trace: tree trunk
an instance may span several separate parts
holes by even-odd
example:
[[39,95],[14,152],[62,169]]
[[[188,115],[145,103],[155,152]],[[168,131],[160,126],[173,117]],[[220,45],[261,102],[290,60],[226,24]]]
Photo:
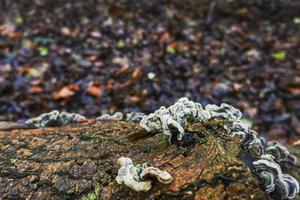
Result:
[[[203,123],[196,123],[188,126],[189,131],[194,133],[198,138],[197,143],[192,139],[183,145],[169,145],[162,135],[150,135],[144,132],[137,123],[118,121],[104,121],[100,122],[90,122],[68,125],[63,127],[39,129],[19,129],[4,131],[0,131],[0,199],[123,199],[264,199],[269,199],[268,195],[259,188],[258,182],[244,162],[240,158],[239,140],[221,134],[223,130],[218,126],[213,127]],[[135,164],[148,163],[170,173],[174,179],[170,185],[163,185],[157,181],[153,180],[151,190],[147,192],[136,192],[125,185],[118,185],[115,180],[118,170],[117,159],[122,156],[131,158]]]

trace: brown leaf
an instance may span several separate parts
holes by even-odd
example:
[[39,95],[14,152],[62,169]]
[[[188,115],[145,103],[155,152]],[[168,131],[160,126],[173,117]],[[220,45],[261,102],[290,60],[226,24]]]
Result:
[[140,78],[142,74],[140,69],[138,68],[134,69],[134,71],[132,73],[132,78]]

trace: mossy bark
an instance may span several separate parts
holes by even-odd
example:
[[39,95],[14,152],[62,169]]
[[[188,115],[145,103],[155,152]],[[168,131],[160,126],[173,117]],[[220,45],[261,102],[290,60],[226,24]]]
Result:
[[[0,131],[0,199],[80,199],[84,197],[92,199],[212,199],[269,199],[268,195],[259,188],[258,182],[241,157],[240,141],[226,136],[221,126],[201,123],[194,123],[187,126],[191,139],[185,141],[183,145],[169,145],[162,135],[149,135],[136,123],[117,121],[105,121],[103,122],[90,122],[65,126],[57,128],[49,128],[41,129]],[[175,178],[170,185],[163,185],[154,180],[150,191],[137,193],[124,185],[118,185],[115,180],[118,170],[117,159],[122,156],[130,157],[135,164],[148,163],[168,172]]]

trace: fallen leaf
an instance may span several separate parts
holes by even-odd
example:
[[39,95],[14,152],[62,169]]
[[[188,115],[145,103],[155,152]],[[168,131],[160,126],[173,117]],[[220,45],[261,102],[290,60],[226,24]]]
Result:
[[243,84],[235,83],[234,82],[233,87],[235,91],[240,91],[240,90],[243,86],[241,85]]
[[46,56],[49,52],[48,48],[44,47],[40,47],[39,50],[41,56]]
[[87,93],[93,96],[97,96],[96,97],[101,95],[102,91],[101,87],[99,86],[94,85],[90,85],[86,90]]
[[122,74],[126,72],[127,72],[128,68],[128,66],[121,66],[118,70],[118,74]]
[[295,141],[291,144],[294,146],[300,145],[300,140],[296,140],[298,141]]
[[72,84],[67,86],[69,90],[74,91],[78,91],[80,89],[78,85]]
[[72,33],[71,32],[69,28],[67,27],[62,27],[61,30],[62,34],[68,36]]
[[132,78],[138,78],[142,76],[142,73],[140,69],[138,68],[134,69],[134,71],[132,73]]
[[23,23],[24,21],[22,17],[18,17],[15,19],[15,23],[18,25],[24,24]]
[[120,40],[119,40],[116,45],[117,48],[120,49],[124,48],[125,46],[125,45],[124,41]]
[[93,56],[88,57],[88,60],[92,62],[93,62],[97,60],[97,56],[95,55],[91,55]]
[[39,86],[34,86],[30,88],[29,93],[34,94],[38,94],[43,92],[43,88]]
[[132,103],[137,103],[141,100],[139,96],[130,96],[129,98]]
[[53,95],[52,95],[55,100],[64,99],[72,96],[75,95],[75,92],[69,89],[68,86],[66,86],[64,87],[58,91],[54,92]]
[[91,36],[97,38],[101,38],[101,33],[96,31],[94,31],[90,33]]
[[175,49],[173,47],[169,46],[167,46],[166,51],[168,54],[174,54],[175,53]]
[[166,52],[170,54],[172,54],[176,53],[175,46],[176,48],[176,43],[174,42],[170,43],[169,43],[166,48]]
[[33,77],[38,77],[40,75],[39,71],[35,68],[31,68],[28,70],[28,74]]
[[286,53],[282,51],[280,51],[275,53],[271,56],[277,60],[284,60],[286,57]]
[[167,40],[171,37],[170,36],[169,32],[165,32],[161,35],[160,39],[163,40]]
[[287,89],[289,90],[289,92],[294,95],[300,95],[300,88],[296,87],[291,87]]

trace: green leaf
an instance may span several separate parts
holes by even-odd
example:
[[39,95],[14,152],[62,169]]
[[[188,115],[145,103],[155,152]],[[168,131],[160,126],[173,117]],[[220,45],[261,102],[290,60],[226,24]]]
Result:
[[38,77],[40,75],[39,71],[35,68],[30,68],[28,72],[29,75],[33,77]]
[[196,21],[192,20],[189,20],[188,22],[188,26],[191,27],[197,26],[196,25]]
[[124,41],[120,40],[119,40],[116,45],[117,48],[120,49],[124,48],[125,46],[125,45]]
[[22,23],[24,22],[22,17],[18,17],[15,19],[15,23],[18,25],[24,24]]
[[44,47],[41,47],[39,50],[41,56],[46,56],[49,52],[48,48]]
[[277,60],[284,60],[286,57],[286,53],[282,51],[278,51],[280,52],[277,52],[273,54],[273,58],[275,58]]
[[173,47],[169,46],[167,46],[166,51],[168,54],[174,54],[175,53],[175,49]]

